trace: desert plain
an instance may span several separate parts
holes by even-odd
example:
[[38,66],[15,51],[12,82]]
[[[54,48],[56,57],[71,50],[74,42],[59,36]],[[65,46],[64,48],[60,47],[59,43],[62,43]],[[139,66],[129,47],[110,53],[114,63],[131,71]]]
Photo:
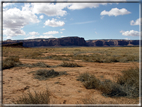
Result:
[[[108,96],[104,95],[102,91],[97,88],[87,88],[84,86],[84,82],[78,80],[79,76],[84,73],[87,73],[94,76],[101,81],[109,80],[115,83],[119,77],[123,76],[122,71],[128,70],[132,68],[139,67],[139,47],[47,47],[33,48],[3,47],[2,51],[3,61],[9,57],[18,57],[20,64],[14,65],[10,67],[3,68],[2,73],[3,78],[2,82],[3,104],[12,104],[16,103],[19,99],[21,97],[29,92],[34,95],[36,90],[36,93],[44,92],[44,91],[48,90],[50,95],[49,96],[49,100],[48,104],[139,104],[139,97],[119,96]],[[47,78],[48,79],[41,79],[34,77],[34,72],[39,70],[53,70],[59,72],[65,72],[65,74]],[[72,64],[81,65],[79,66],[72,66]],[[63,66],[61,65],[66,64],[70,66]],[[43,66],[47,64],[49,66]]]

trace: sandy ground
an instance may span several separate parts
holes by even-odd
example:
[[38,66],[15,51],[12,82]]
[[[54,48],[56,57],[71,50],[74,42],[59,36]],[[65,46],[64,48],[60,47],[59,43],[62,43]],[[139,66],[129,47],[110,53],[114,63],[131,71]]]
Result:
[[[12,104],[14,100],[15,101],[19,99],[17,98],[23,95],[23,94],[28,92],[29,89],[31,93],[32,92],[37,91],[41,92],[45,90],[46,90],[47,87],[49,91],[51,94],[50,99],[50,104],[83,104],[82,100],[88,98],[86,99],[93,98],[95,102],[93,103],[98,104],[137,104],[139,103],[139,99],[131,99],[124,97],[114,98],[102,96],[102,95],[101,91],[93,89],[86,89],[81,82],[76,80],[80,73],[88,72],[95,75],[97,77],[101,79],[106,79],[115,80],[121,75],[121,71],[125,69],[127,69],[135,65],[132,63],[98,63],[75,61],[79,64],[83,65],[83,67],[73,67],[75,68],[68,67],[60,67],[52,68],[56,71],[67,71],[68,75],[64,75],[53,78],[50,78],[46,80],[39,81],[38,79],[34,79],[32,73],[29,74],[29,72],[34,71],[40,69],[53,69],[51,68],[42,68],[34,67],[36,68],[22,67],[16,67],[9,69],[3,70],[3,83],[2,81],[3,87],[3,104]],[[35,63],[41,61],[42,61],[49,65],[57,65],[62,63],[62,61],[52,60],[46,60],[26,59],[21,59],[19,60],[23,63]]]

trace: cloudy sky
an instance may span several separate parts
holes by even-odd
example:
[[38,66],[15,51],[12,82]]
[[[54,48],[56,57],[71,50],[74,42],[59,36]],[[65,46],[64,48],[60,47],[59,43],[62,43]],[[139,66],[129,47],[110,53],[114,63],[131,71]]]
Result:
[[11,39],[14,40],[26,39],[41,38],[56,38],[76,36],[85,38],[85,40],[94,39],[123,39],[138,40],[139,38],[139,28],[140,24],[139,11],[139,3],[3,3],[3,40]]

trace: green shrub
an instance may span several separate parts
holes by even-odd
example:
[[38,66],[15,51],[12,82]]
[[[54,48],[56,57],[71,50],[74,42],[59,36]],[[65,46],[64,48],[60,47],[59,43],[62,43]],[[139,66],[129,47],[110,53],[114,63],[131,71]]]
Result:
[[40,69],[36,71],[33,71],[32,70],[32,74],[34,72],[34,78],[37,79],[42,80],[46,80],[47,78],[51,78],[61,75],[66,75],[68,74],[64,71],[62,72],[57,72],[53,70],[55,69],[48,70],[44,69]]
[[49,98],[50,94],[48,90],[45,90],[47,91],[40,93],[42,92],[38,93],[37,94],[36,90],[34,96],[30,91],[26,94],[23,94],[23,96],[19,98],[20,99],[15,102],[17,104],[49,104],[50,100]]
[[70,62],[64,62],[58,66],[67,67],[82,67],[82,66],[76,63]]
[[7,58],[3,61],[2,65],[2,69],[7,69],[11,68],[15,66],[17,66],[22,63],[19,61],[19,57],[17,56],[11,56]]

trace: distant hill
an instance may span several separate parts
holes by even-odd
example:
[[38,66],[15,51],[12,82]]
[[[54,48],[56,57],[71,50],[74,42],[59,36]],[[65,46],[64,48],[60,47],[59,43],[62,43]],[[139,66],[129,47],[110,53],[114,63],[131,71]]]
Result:
[[120,39],[116,40],[110,39],[112,40],[106,39],[108,40],[87,40],[86,43],[88,46],[134,46],[139,45],[139,40],[118,40]]
[[47,39],[41,38],[34,39],[22,40],[7,40],[2,42],[3,46],[10,46],[10,44],[13,44],[12,46],[14,46],[14,44],[16,45],[15,43],[21,43],[20,45],[22,44],[23,47],[37,47],[52,46],[103,46],[101,47],[106,46],[138,46],[139,44],[139,40],[121,40],[117,39],[119,40],[108,39],[104,40],[106,39],[98,40],[86,40],[85,42],[84,38],[76,37],[65,37],[61,38],[51,38]]

